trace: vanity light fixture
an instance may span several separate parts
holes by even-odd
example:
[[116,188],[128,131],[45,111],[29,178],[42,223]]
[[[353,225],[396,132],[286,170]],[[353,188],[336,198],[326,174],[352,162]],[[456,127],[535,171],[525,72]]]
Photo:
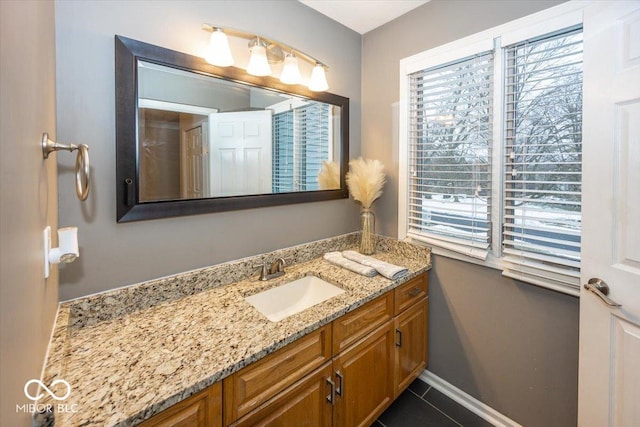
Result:
[[208,24],[202,24],[202,29],[211,33],[211,39],[204,59],[211,64],[222,67],[233,65],[234,62],[229,45],[228,37],[235,37],[249,40],[250,59],[246,70],[249,74],[257,76],[267,76],[272,74],[271,64],[284,63],[280,77],[281,82],[285,84],[299,84],[302,80],[298,59],[302,59],[314,65],[308,86],[311,91],[326,91],[329,87],[326,77],[327,66],[307,54],[275,40],[261,36],[234,29],[221,27]]
[[231,53],[227,35],[223,32],[221,28],[215,28],[211,33],[209,45],[205,59],[208,62],[214,65],[224,67],[230,66],[234,64],[234,60]]

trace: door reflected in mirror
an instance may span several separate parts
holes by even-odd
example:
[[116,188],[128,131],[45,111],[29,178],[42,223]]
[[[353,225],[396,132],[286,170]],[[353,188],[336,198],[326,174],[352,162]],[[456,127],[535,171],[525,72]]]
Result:
[[340,174],[340,128],[341,107],[295,95],[283,93],[143,61],[138,61],[138,140],[139,202],[150,202],[339,189],[340,178],[319,181],[318,177],[325,164],[325,173]]

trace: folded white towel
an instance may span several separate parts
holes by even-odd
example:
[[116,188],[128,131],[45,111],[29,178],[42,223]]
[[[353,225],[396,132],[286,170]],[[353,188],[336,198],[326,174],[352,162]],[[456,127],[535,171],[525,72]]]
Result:
[[340,252],[329,252],[324,255],[324,259],[331,263],[349,270],[354,272],[368,277],[372,277],[378,274],[374,268],[366,266],[357,262],[355,262],[345,258]]
[[366,256],[354,251],[343,251],[342,255],[347,259],[369,267],[373,268],[382,275],[392,280],[395,280],[407,274],[408,270],[407,268],[388,263],[369,256]]

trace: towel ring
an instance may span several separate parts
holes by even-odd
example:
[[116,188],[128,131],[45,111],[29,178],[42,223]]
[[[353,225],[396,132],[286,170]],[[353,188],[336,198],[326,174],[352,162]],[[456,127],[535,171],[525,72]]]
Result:
[[77,145],[73,144],[64,145],[50,140],[47,133],[45,132],[42,137],[42,142],[43,158],[47,159],[50,153],[62,150],[69,151],[69,152],[78,151],[76,159],[76,163],[75,167],[76,171],[75,176],[76,192],[79,200],[84,201],[87,199],[89,193],[90,179],[90,163],[88,151],[88,145],[84,144]]

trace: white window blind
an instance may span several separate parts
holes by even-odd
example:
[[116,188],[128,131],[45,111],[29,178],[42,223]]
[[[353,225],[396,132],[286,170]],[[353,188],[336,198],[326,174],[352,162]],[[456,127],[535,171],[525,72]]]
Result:
[[272,191],[275,193],[294,191],[294,115],[292,110],[282,112],[272,115],[272,139],[273,143],[272,164],[273,177],[272,184]]
[[294,137],[296,142],[296,191],[319,190],[318,175],[322,166],[322,162],[328,159],[330,138],[329,129],[330,116],[329,111],[330,105],[318,102],[310,102],[308,105],[294,109],[295,115],[295,133]]
[[440,66],[420,71],[409,75],[408,140],[408,184],[407,235],[430,242],[445,248],[478,258],[485,259],[490,245],[491,227],[490,219],[492,122],[491,117],[493,86],[493,53],[487,52]]
[[300,191],[319,190],[318,175],[322,166],[322,161],[329,159],[329,146],[331,142],[330,127],[330,105],[317,102],[309,102],[304,105],[293,109],[274,114],[272,119],[273,149],[272,155],[273,177],[272,189],[273,193]]
[[503,274],[512,277],[577,288],[579,283],[581,216],[582,74],[582,33],[580,28],[546,37],[511,45],[505,48],[505,163],[503,229],[503,252],[507,266]]

